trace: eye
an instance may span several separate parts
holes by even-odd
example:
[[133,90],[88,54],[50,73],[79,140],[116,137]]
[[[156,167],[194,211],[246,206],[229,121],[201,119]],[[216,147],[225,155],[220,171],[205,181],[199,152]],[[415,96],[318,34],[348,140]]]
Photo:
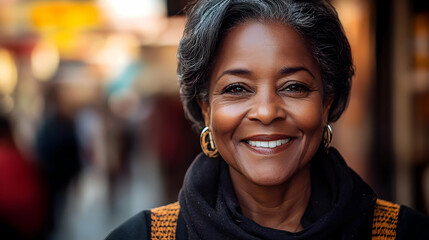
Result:
[[292,84],[288,86],[285,89],[285,90],[298,93],[304,92],[308,92],[309,90],[310,89],[306,86],[302,84]]
[[234,83],[227,86],[223,89],[222,94],[228,94],[237,95],[249,93],[251,92],[249,89],[242,84],[238,83]]
[[305,97],[311,91],[309,87],[302,83],[294,82],[286,84],[280,91],[287,95],[294,97]]

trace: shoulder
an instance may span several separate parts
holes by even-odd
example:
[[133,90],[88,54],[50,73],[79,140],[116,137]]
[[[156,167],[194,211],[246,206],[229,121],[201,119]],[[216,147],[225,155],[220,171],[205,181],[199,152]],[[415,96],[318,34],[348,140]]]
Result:
[[422,214],[406,206],[400,206],[397,204],[378,199],[374,208],[373,227],[373,237],[380,237],[380,239],[395,239],[399,240],[404,239],[422,239],[425,237],[429,236],[429,217]]
[[157,208],[151,210],[151,235],[155,237],[156,236],[163,236],[159,239],[172,239],[176,236],[176,232],[179,218],[180,206],[178,202],[176,202],[171,204]]
[[142,211],[129,219],[125,222],[112,231],[106,238],[106,240],[122,240],[143,239],[150,239],[150,226],[151,222],[150,217],[151,213],[149,209],[144,211]]
[[106,240],[112,240],[149,239],[153,238],[158,239],[187,239],[186,225],[180,211],[180,206],[178,202],[177,202],[149,210],[142,211],[125,222],[114,230],[107,236]]
[[398,221],[397,234],[397,239],[429,239],[429,217],[422,214],[410,208],[405,206],[401,206],[399,213]]

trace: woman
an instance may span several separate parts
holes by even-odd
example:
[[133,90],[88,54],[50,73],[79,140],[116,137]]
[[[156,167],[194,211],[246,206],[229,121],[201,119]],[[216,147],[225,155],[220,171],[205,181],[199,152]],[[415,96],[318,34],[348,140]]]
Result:
[[332,135],[329,123],[335,122],[341,115],[347,104],[352,77],[354,73],[350,48],[337,15],[332,6],[323,1],[257,0],[201,0],[190,7],[187,24],[178,52],[178,70],[183,104],[188,118],[201,133],[201,144],[204,154],[197,156],[186,175],[178,203],[140,213],[113,232],[108,239],[150,238],[155,239],[381,239],[420,239],[428,233],[423,226],[429,226],[429,220],[407,208],[377,199],[376,195],[370,187],[346,165],[340,154],[334,149],[329,147]]

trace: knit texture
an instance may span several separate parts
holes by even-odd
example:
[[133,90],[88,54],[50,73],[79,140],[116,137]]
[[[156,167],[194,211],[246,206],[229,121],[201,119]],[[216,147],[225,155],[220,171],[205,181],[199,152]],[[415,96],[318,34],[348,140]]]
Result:
[[392,240],[396,238],[396,232],[399,212],[400,206],[396,204],[386,201],[377,198],[376,204],[374,210],[373,224],[372,231],[372,240]]
[[178,217],[180,209],[180,204],[177,202],[171,204],[157,208],[151,210],[151,239],[156,240],[171,240],[175,239],[176,235],[176,230]]

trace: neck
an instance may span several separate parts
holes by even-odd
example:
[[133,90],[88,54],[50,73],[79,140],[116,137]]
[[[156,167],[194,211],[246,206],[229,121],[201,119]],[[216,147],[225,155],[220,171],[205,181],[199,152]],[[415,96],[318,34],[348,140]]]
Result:
[[262,186],[246,182],[242,176],[230,167],[231,176],[234,187],[243,215],[251,219],[262,226],[292,232],[297,232],[303,229],[300,222],[308,204],[310,198],[311,190],[310,163],[283,184],[276,186]]

